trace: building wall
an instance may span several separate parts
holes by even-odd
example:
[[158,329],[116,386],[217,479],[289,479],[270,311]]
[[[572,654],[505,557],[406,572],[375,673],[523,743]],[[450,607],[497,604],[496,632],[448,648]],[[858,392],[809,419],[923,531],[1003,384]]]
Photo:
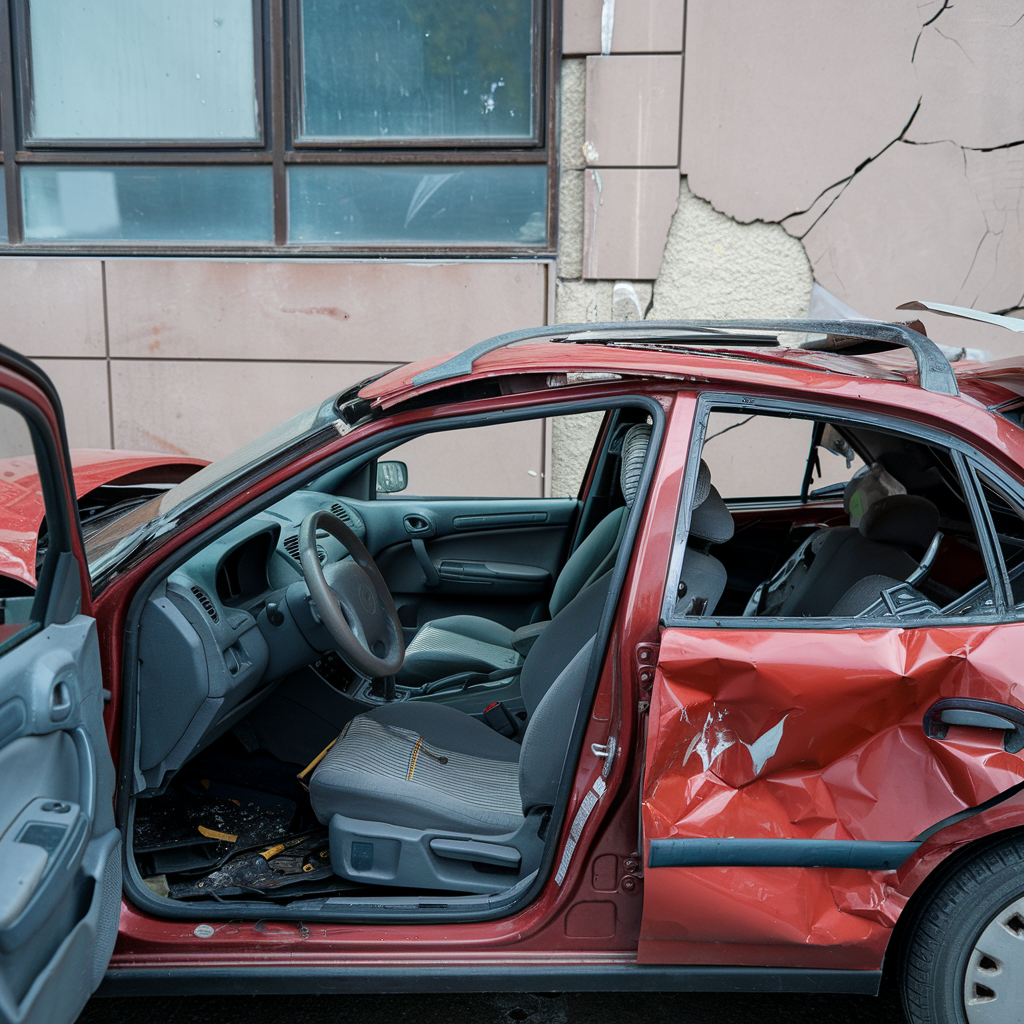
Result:
[[[65,396],[72,444],[185,452],[213,459],[337,389],[396,364],[456,350],[504,330],[547,323],[711,316],[804,316],[838,300],[865,315],[898,319],[897,303],[919,297],[1019,315],[1024,301],[1024,228],[1019,214],[1024,175],[1024,0],[993,0],[956,7],[938,0],[866,0],[862,5],[821,5],[813,0],[782,0],[770,5],[727,0],[564,0],[560,104],[559,230],[557,260],[428,261],[108,259],[0,256],[0,295],[8,344],[40,360]],[[539,478],[552,493],[568,493],[595,427],[593,419],[534,426],[529,445]],[[1009,355],[1021,352],[1020,335],[932,316],[927,329],[939,342]]]

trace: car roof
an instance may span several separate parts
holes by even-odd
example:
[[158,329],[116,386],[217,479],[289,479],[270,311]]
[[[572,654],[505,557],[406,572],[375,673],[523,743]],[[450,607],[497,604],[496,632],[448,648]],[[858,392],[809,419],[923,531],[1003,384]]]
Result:
[[748,382],[751,375],[763,381],[766,370],[781,387],[797,370],[900,383],[941,395],[958,395],[958,380],[947,358],[926,335],[919,321],[903,324],[872,321],[774,320],[692,321],[571,324],[521,330],[487,339],[459,353],[428,359],[390,371],[362,389],[359,396],[385,408],[443,385],[502,374],[568,371],[593,377],[593,373],[655,374],[712,376],[718,381]]

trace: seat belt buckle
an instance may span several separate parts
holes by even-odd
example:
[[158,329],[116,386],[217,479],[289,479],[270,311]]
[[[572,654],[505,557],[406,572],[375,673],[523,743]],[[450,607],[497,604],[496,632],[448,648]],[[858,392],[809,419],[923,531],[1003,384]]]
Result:
[[516,737],[519,732],[519,724],[515,718],[502,702],[498,701],[490,704],[484,709],[482,714],[483,720],[489,727],[500,734],[510,738]]

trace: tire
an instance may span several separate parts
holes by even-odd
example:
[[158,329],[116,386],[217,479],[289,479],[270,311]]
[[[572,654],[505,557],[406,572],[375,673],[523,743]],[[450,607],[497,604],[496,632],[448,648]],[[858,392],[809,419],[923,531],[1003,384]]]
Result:
[[1013,1024],[1024,1020],[1024,836],[1017,835],[997,842],[974,855],[949,875],[919,908],[908,930],[900,971],[904,1011],[910,1024]]

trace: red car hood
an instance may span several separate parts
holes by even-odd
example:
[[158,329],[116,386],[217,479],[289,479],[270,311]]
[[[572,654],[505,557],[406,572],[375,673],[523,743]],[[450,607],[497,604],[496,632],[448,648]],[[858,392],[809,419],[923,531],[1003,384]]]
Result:
[[[35,560],[38,535],[45,513],[35,458],[27,456],[0,460],[0,575],[35,586]],[[179,482],[207,464],[207,460],[142,452],[77,449],[71,451],[76,496],[80,499],[104,484],[161,483]]]

